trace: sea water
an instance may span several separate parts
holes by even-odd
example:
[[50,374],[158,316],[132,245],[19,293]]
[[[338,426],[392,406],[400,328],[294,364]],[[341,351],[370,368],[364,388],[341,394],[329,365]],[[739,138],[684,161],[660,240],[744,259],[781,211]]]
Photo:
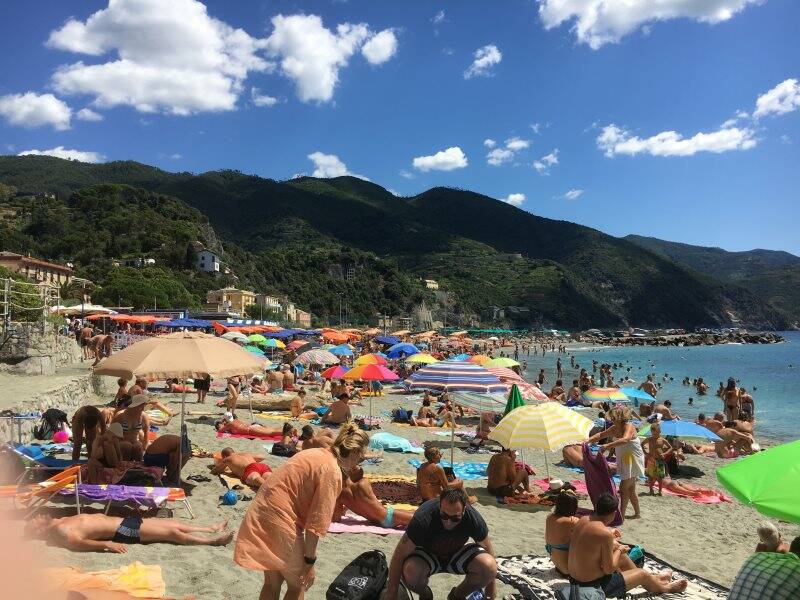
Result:
[[[726,383],[729,377],[737,378],[739,387],[745,387],[755,400],[757,425],[755,437],[783,441],[800,439],[800,332],[781,332],[787,342],[776,344],[727,344],[711,346],[683,347],[620,347],[570,348],[566,356],[547,351],[546,356],[520,353],[519,362],[527,361],[527,371],[523,373],[526,380],[536,380],[540,368],[544,368],[548,382],[541,387],[548,393],[556,378],[556,358],[561,357],[564,388],[568,389],[580,370],[570,368],[570,354],[574,355],[576,363],[591,373],[593,359],[600,364],[622,363],[623,367],[614,370],[615,382],[619,382],[628,373],[638,386],[651,373],[655,375],[654,382],[662,386],[658,396],[659,401],[672,400],[672,410],[685,419],[696,419],[699,413],[703,412],[710,416],[723,410],[723,401],[715,395],[720,382]],[[681,385],[685,376],[692,380],[702,377],[709,387],[707,395],[698,396],[694,387]],[[693,405],[688,405],[689,398],[693,398]]]

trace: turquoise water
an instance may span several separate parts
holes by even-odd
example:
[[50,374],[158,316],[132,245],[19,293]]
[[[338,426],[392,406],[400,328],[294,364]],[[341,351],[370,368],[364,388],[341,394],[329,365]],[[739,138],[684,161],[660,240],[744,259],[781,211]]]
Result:
[[[784,332],[786,343],[763,345],[728,345],[693,347],[622,347],[570,350],[579,365],[591,372],[592,359],[602,363],[623,363],[625,368],[615,370],[615,381],[619,381],[631,366],[630,376],[640,384],[648,373],[654,373],[656,383],[663,383],[658,400],[672,400],[672,409],[685,418],[696,418],[699,412],[712,413],[722,410],[722,401],[714,395],[720,381],[726,382],[729,377],[738,378],[740,387],[745,387],[755,400],[757,422],[756,437],[784,441],[800,439],[800,332]],[[543,386],[547,392],[555,381],[557,354],[548,352],[546,357],[521,354],[518,361],[528,360],[528,368],[524,375],[527,380],[534,381],[540,368],[544,368],[549,382]],[[688,376],[692,380],[701,376],[710,387],[707,396],[697,396],[695,388],[681,385],[683,378]],[[577,370],[570,369],[570,359],[562,356],[565,388],[577,377]],[[665,373],[672,377],[672,381],[662,381]],[[693,407],[686,404],[690,396],[694,399]]]

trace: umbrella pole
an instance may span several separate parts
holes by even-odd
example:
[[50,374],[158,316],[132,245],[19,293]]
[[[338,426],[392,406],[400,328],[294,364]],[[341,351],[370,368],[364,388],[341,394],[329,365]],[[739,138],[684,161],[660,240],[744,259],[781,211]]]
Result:
[[451,414],[451,450],[450,455],[451,469],[454,463],[454,438],[455,426],[454,415]]
[[546,476],[549,481],[550,476],[549,473],[549,463],[547,453],[547,451],[543,449],[543,455],[545,463],[546,471]]
[[180,437],[179,450],[178,471],[177,484],[180,488],[182,486],[183,446],[183,435],[185,423],[186,378],[185,377],[182,381],[181,408],[181,421],[179,437]]

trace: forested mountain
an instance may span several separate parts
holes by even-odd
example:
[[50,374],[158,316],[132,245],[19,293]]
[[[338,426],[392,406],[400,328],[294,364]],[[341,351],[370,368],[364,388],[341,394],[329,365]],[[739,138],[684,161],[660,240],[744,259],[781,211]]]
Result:
[[[453,294],[454,312],[486,315],[491,306],[529,308],[522,320],[572,327],[635,325],[695,326],[725,324],[738,320],[767,327],[785,327],[785,315],[743,288],[700,275],[632,243],[583,226],[542,218],[480,194],[438,187],[411,198],[398,198],[378,185],[348,176],[332,179],[299,178],[284,183],[227,170],[201,174],[171,173],[129,161],[91,165],[42,156],[0,157],[0,182],[17,190],[4,204],[19,203],[26,194],[57,193],[53,207],[69,227],[89,228],[100,239],[104,261],[130,249],[131,240],[110,241],[126,231],[119,223],[163,221],[162,225],[127,232],[145,246],[139,251],[152,253],[163,246],[163,235],[175,240],[160,263],[196,298],[220,280],[207,281],[187,269],[191,237],[207,244],[222,242],[226,261],[242,283],[256,289],[285,294],[319,316],[336,314],[342,298],[366,320],[377,312],[400,314],[431,295],[419,284],[419,278],[433,278]],[[50,259],[72,260],[91,273],[93,262],[88,248],[59,246],[50,232],[32,237],[28,219],[18,217],[2,221],[0,244],[4,250],[32,250]],[[107,211],[80,222],[87,193]],[[359,275],[348,282],[339,275],[347,265],[357,266]],[[26,215],[46,203],[31,200]]]

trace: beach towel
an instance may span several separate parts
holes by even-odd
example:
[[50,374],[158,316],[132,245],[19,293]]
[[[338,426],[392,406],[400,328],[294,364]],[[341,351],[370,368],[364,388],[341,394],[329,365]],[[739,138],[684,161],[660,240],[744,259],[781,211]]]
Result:
[[380,535],[403,535],[404,529],[389,528],[373,525],[365,518],[348,511],[339,522],[331,522],[328,529],[328,533],[370,533]]
[[216,437],[219,438],[235,438],[248,439],[252,440],[257,439],[273,441],[280,441],[282,436],[279,434],[268,435],[264,436],[260,435],[236,434],[231,433],[227,432],[222,432],[218,431]]
[[[573,480],[569,482],[575,489],[577,493],[582,494],[588,495],[588,491],[587,486],[585,482],[581,480]],[[549,491],[549,483],[550,479],[538,479],[536,480],[531,480],[531,483],[539,487],[544,491]]]
[[515,496],[505,496],[507,497],[498,496],[497,499],[498,504],[515,505],[532,505],[553,506],[555,502],[551,499],[543,496],[529,495],[517,495]]
[[[594,453],[587,444],[582,444],[585,476],[588,493],[594,506],[597,499],[603,492],[609,492],[618,499],[616,486],[612,480],[607,463],[601,452]],[[609,525],[616,526],[623,524],[623,519],[618,507],[614,519]]]
[[84,465],[81,470],[81,480],[84,482],[98,485],[117,484],[131,469],[135,469],[145,471],[152,476],[154,481],[160,481],[164,473],[164,469],[160,467],[149,467],[145,466],[141,463],[130,461],[122,461],[115,467],[105,467],[93,466],[90,477],[90,470],[88,466]]
[[[132,503],[144,509],[154,509],[159,507],[168,500],[181,501],[185,498],[185,493],[181,488],[149,487],[113,485],[78,484],[78,492],[83,502],[92,502],[105,503],[109,502]],[[59,491],[60,496],[74,497],[75,490],[71,486]]]
[[[513,587],[520,593],[522,598],[538,600],[556,600],[555,591],[567,585],[568,581],[557,573],[549,557],[544,556],[516,555],[518,556],[497,557],[498,568],[497,579]],[[673,571],[677,577],[688,579],[689,583],[685,592],[672,594],[649,595],[642,587],[635,588],[627,594],[626,599],[650,598],[655,597],[664,600],[726,600],[728,593],[727,589],[715,583],[688,572],[676,568],[646,552],[644,569],[653,573]]]
[[[476,437],[476,432],[473,430],[460,431],[457,429],[455,433],[455,437],[467,438],[470,439]],[[448,431],[437,431],[433,432],[433,435],[444,437],[449,437],[452,435],[448,427]]]
[[46,583],[47,587],[52,590],[72,591],[91,590],[107,590],[127,593],[134,597],[145,598],[163,598],[166,592],[166,588],[160,565],[146,565],[137,561],[127,566],[101,571],[85,572],[78,568],[72,567],[49,568],[37,573],[39,579]]
[[668,495],[689,498],[696,503],[703,504],[717,504],[727,502],[731,502],[730,498],[719,492],[712,490],[705,490],[700,494],[695,496],[691,495],[674,492],[664,488],[663,491],[664,495]]
[[[488,463],[457,462],[451,466],[449,461],[440,461],[441,467],[452,467],[454,474],[460,479],[465,480],[474,480],[486,478],[488,477],[487,473]],[[423,462],[417,459],[412,459],[407,462],[417,470]]]
[[412,453],[420,454],[424,452],[423,448],[413,445],[408,439],[386,432],[379,432],[371,436],[369,444],[370,449],[382,450],[395,452]]
[[393,504],[402,503],[416,506],[423,502],[416,484],[416,478],[404,476],[385,476],[377,477],[370,474],[368,477],[373,491],[378,499]]

